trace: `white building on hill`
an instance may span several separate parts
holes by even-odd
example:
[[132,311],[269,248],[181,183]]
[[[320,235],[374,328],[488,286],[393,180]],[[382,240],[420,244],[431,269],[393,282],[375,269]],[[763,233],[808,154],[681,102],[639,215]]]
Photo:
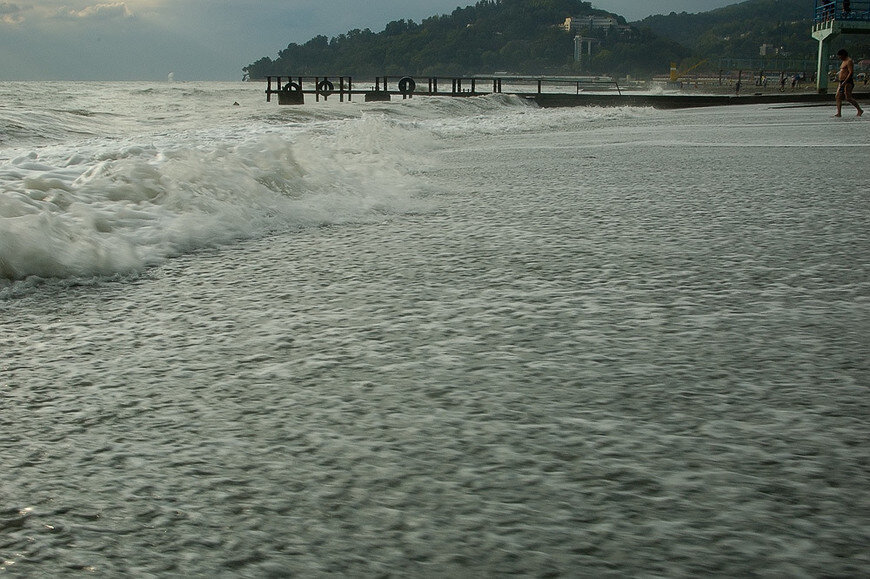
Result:
[[592,30],[609,30],[614,29],[630,31],[630,26],[621,25],[615,16],[599,16],[589,15],[591,16],[573,17],[568,17],[560,27],[568,32],[580,32]]

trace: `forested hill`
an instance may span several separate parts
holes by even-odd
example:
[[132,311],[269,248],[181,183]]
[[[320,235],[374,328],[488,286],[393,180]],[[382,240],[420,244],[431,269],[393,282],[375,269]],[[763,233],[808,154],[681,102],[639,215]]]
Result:
[[813,59],[816,55],[817,43],[810,35],[813,15],[813,0],[750,0],[711,11],[698,14],[679,13],[651,16],[633,25],[650,30],[657,35],[679,43],[692,51],[694,56],[701,58],[758,58],[761,44],[770,44],[785,57]]
[[[761,45],[769,45],[768,58],[815,60],[817,44],[810,35],[814,5],[811,0],[750,0],[701,14],[674,13],[650,17],[632,24],[631,30],[582,30],[583,36],[597,36],[601,42],[582,70],[574,61],[573,34],[558,27],[568,16],[611,15],[581,0],[480,0],[476,4],[416,23],[409,20],[391,21],[381,33],[356,29],[331,39],[321,35],[301,45],[293,43],[279,52],[277,60],[265,57],[243,69],[249,78],[261,78],[270,75],[326,75],[347,74],[357,76],[392,75],[468,75],[501,72],[520,74],[557,74],[586,73],[645,76],[667,73],[670,61],[685,65],[707,60],[706,69],[715,70],[723,58],[759,59]],[[858,55],[870,54],[866,36],[845,46]]]
[[[390,75],[445,75],[486,74],[501,71],[519,74],[566,73],[579,72],[574,62],[573,34],[557,28],[568,16],[611,15],[592,8],[591,3],[578,0],[480,0],[474,5],[457,9],[448,15],[430,17],[418,23],[408,20],[390,22],[383,31],[354,30],[331,39],[320,35],[301,45],[292,43],[278,53],[277,60],[265,57],[243,69],[248,78],[262,78],[269,75],[320,75],[351,74],[357,76]],[[596,30],[583,34],[601,36],[602,44],[586,71],[633,74],[667,70],[668,62],[688,56],[688,51],[674,42],[660,39],[650,32],[637,31],[633,34]],[[619,23],[625,24],[625,20],[618,16]]]

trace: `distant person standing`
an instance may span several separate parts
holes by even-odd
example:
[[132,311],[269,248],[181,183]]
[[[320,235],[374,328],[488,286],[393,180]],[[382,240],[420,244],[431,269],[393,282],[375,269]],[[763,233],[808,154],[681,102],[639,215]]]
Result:
[[857,116],[862,116],[863,110],[860,105],[854,98],[852,94],[855,84],[854,69],[854,62],[845,49],[841,49],[836,53],[842,62],[838,75],[839,84],[836,96],[837,113],[836,117],[842,117],[842,102],[845,100],[857,108]]

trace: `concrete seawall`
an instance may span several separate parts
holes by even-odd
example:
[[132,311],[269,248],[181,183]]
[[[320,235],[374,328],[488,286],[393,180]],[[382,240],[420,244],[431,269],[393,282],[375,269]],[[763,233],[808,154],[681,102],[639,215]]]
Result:
[[[584,106],[619,107],[625,106],[650,107],[660,109],[672,109],[735,105],[795,103],[793,104],[834,103],[834,95],[811,93],[792,94],[712,95],[667,95],[613,94],[568,94],[532,93],[518,95],[534,101],[541,107],[561,107]],[[856,93],[855,98],[862,102],[869,101],[870,93]]]

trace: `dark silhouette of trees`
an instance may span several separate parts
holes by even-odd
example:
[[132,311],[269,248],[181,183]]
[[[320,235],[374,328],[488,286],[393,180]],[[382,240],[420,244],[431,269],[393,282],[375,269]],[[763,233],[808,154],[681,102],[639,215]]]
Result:
[[[415,75],[438,74],[442,75],[483,74],[502,71],[524,74],[573,71],[573,35],[557,27],[568,17],[610,13],[593,9],[590,2],[578,0],[479,0],[476,4],[454,10],[450,15],[434,16],[417,23],[411,20],[398,20],[388,23],[382,32],[375,33],[370,30],[353,30],[330,39],[318,36],[301,45],[292,43],[278,53],[278,59],[262,58],[243,69],[249,78],[260,78],[270,75],[302,75],[351,74],[359,76],[410,74]],[[620,54],[643,54],[644,49],[617,49]],[[617,46],[634,42],[613,37],[607,42]],[[604,31],[594,31],[589,34],[599,34],[606,40]]]
[[[610,15],[581,0],[480,0],[475,4],[455,9],[450,15],[433,16],[418,23],[411,20],[398,20],[388,23],[382,32],[355,29],[330,39],[321,34],[302,44],[290,43],[274,60],[266,56],[242,69],[250,79],[272,75],[318,76],[347,74],[359,77],[382,75],[480,75],[504,72],[519,74],[568,74],[581,72],[574,61],[574,35],[558,27],[569,16]],[[757,58],[761,44],[772,44],[783,56],[814,59],[816,45],[809,33],[813,7],[804,0],[751,0],[701,14],[674,13],[651,17],[634,24],[630,33],[616,29],[582,30],[584,36],[597,36],[601,41],[600,48],[584,66],[583,72],[640,76],[667,73],[670,62],[697,62],[708,58],[712,69],[720,58]]]

